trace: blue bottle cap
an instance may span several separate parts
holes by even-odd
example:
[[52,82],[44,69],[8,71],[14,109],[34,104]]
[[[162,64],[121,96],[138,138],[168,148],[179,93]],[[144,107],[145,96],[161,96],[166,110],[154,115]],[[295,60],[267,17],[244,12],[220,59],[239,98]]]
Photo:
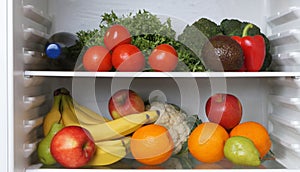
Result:
[[48,57],[54,59],[58,58],[60,56],[62,49],[61,51],[61,46],[58,44],[54,43],[50,43],[46,48],[45,52]]

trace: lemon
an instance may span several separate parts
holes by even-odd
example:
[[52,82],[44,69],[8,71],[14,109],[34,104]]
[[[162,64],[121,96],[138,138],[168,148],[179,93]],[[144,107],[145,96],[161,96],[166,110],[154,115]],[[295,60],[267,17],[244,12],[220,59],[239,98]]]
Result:
[[238,165],[255,166],[259,166],[261,162],[260,161],[260,154],[253,142],[249,139],[245,137],[241,136],[233,136],[226,140],[224,147],[224,155],[227,159],[233,163]]

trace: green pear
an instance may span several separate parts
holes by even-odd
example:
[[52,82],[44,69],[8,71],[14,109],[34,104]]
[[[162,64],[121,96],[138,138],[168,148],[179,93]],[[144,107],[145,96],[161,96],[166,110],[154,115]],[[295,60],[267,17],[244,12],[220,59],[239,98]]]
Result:
[[46,137],[43,138],[38,145],[37,150],[39,160],[45,165],[52,165],[56,163],[56,161],[53,157],[50,151],[50,147],[52,139],[56,133],[62,129],[63,128],[63,124],[61,123],[53,123],[49,132],[46,136]]
[[241,136],[233,136],[226,140],[224,147],[224,155],[227,159],[233,163],[238,165],[253,166],[259,166],[261,162],[260,161],[260,154],[253,142],[249,139],[245,137]]

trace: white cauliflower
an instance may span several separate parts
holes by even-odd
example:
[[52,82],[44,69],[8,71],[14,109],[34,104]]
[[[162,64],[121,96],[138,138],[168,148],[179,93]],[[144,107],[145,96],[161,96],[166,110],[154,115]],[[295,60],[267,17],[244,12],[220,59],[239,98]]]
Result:
[[174,150],[173,154],[176,154],[180,152],[184,143],[186,142],[190,133],[191,127],[190,125],[189,127],[190,117],[192,116],[189,116],[184,112],[175,106],[171,104],[159,102],[151,102],[150,107],[147,107],[147,109],[152,110],[157,110],[160,112],[160,116],[155,123],[156,124],[163,126],[167,128],[173,140],[174,144]]

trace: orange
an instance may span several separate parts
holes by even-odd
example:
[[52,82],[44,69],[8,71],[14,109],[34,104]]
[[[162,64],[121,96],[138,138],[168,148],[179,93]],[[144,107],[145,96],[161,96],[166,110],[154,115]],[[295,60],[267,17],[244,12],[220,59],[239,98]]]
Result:
[[225,142],[229,137],[228,133],[227,132],[223,127],[216,123],[209,122],[205,122],[197,126],[191,133],[188,139],[188,148],[193,157],[194,157],[198,160],[205,163],[212,163],[217,162],[224,158],[224,155],[223,150]]
[[267,154],[271,147],[272,143],[267,130],[262,124],[255,122],[251,121],[247,121],[247,122],[242,123],[233,128],[230,133],[230,136],[243,136],[248,138],[253,141],[253,142],[257,149],[260,153],[260,157],[262,158]]
[[162,163],[169,159],[173,153],[174,143],[169,132],[168,133],[168,129],[160,125],[154,124],[151,124],[143,126],[142,127],[138,129],[133,133],[130,145],[131,152],[134,158],[141,163],[147,165],[157,165]]

